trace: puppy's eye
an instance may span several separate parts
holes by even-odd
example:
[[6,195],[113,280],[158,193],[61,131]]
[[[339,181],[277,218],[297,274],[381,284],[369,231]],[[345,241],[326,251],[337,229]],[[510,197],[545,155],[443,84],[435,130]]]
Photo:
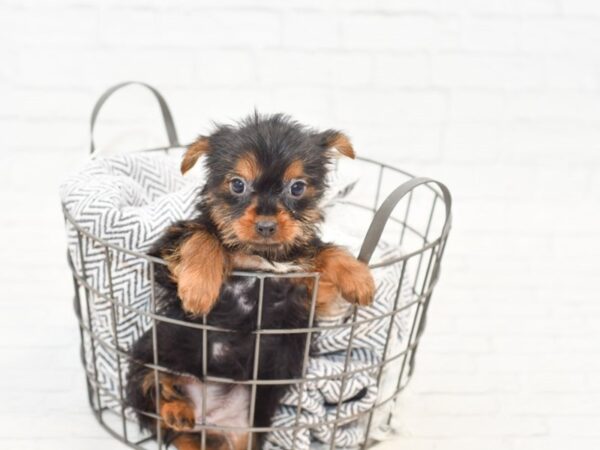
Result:
[[230,189],[233,194],[240,195],[244,193],[246,189],[246,184],[244,180],[240,178],[233,178],[230,182]]
[[290,189],[290,194],[294,197],[300,197],[304,194],[306,187],[306,183],[303,181],[296,181],[291,184]]

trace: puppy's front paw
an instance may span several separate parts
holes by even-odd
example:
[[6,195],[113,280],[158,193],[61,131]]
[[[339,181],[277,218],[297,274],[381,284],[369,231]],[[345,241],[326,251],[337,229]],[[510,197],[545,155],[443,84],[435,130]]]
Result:
[[334,299],[333,293],[337,292],[347,301],[364,306],[368,305],[372,303],[375,291],[375,284],[367,265],[359,261],[353,256],[345,250],[339,247],[331,246],[321,251],[317,257],[317,270],[322,274],[321,282],[319,287],[320,291],[325,288],[324,298]]
[[192,431],[195,425],[195,415],[193,407],[188,402],[181,400],[174,401],[168,402],[161,405],[161,416],[166,426],[177,431]]
[[227,268],[227,258],[224,249],[215,237],[205,232],[197,232],[183,243],[169,265],[173,280],[177,283],[178,295],[182,302],[183,309],[187,312],[196,315],[201,315],[209,312],[217,299]]
[[355,261],[351,268],[348,269],[348,276],[343,276],[339,281],[339,287],[343,298],[350,302],[356,303],[362,306],[367,306],[371,304],[373,300],[375,292],[375,284],[372,276],[367,266],[363,263],[359,261]]
[[200,315],[207,314],[211,309],[218,297],[222,281],[222,277],[212,273],[213,279],[207,279],[200,275],[196,277],[190,276],[180,277],[178,285],[178,295],[181,299],[184,310],[194,315]]

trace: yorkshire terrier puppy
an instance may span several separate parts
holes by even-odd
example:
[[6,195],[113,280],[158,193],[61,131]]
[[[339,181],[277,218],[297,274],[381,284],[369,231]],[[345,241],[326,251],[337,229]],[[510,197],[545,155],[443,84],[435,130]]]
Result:
[[[339,155],[354,158],[354,152],[348,138],[340,132],[332,130],[317,132],[301,125],[284,115],[260,116],[256,114],[234,126],[219,126],[210,136],[201,137],[188,148],[180,168],[184,174],[203,156],[207,171],[206,183],[201,193],[198,218],[173,224],[153,247],[151,254],[165,260],[166,266],[157,265],[154,278],[161,288],[160,315],[199,324],[204,323],[236,332],[206,331],[207,343],[203,343],[203,330],[162,321],[157,323],[158,365],[168,370],[159,372],[158,388],[155,383],[153,343],[151,330],[142,336],[134,346],[127,386],[128,403],[136,409],[142,427],[154,431],[156,423],[152,415],[156,408],[155,392],[159,392],[161,426],[167,439],[180,449],[201,449],[201,440],[197,425],[233,427],[231,431],[207,430],[206,442],[208,449],[243,449],[248,445],[248,433],[238,430],[247,427],[267,427],[287,384],[258,384],[253,414],[251,414],[251,385],[204,381],[207,376],[243,381],[292,379],[301,377],[306,333],[264,334],[260,336],[257,366],[255,360],[256,329],[286,329],[307,327],[313,293],[316,288],[316,315],[321,316],[336,312],[342,300],[369,305],[374,295],[374,283],[367,266],[341,247],[322,242],[317,234],[324,217],[319,204],[326,188],[326,177],[331,160]],[[271,273],[316,272],[320,274],[318,285],[310,278],[265,278],[262,284],[258,278],[231,275],[236,270]],[[258,301],[261,291],[263,298],[260,318]]]

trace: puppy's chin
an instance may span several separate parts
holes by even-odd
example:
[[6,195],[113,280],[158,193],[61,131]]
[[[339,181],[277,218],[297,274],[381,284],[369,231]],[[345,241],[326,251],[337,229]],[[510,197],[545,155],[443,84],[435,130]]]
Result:
[[265,238],[260,239],[244,240],[240,240],[239,250],[243,253],[250,255],[260,256],[269,260],[285,260],[290,251],[297,247],[298,243],[294,241],[287,241]]
[[281,228],[273,235],[268,237],[264,237],[252,230],[246,228],[238,227],[238,229],[233,229],[236,239],[244,247],[252,253],[276,253],[280,255],[298,244],[302,241],[302,237],[299,233],[299,228],[295,226],[288,226],[287,232]]
[[251,251],[249,252],[262,254],[269,253],[279,253],[284,251],[290,247],[293,243],[284,242],[268,239],[259,239],[261,240],[246,241],[246,248]]

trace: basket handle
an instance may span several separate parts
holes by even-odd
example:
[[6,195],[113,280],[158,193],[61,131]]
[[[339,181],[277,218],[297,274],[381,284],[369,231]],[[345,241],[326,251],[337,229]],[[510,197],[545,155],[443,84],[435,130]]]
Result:
[[410,180],[397,187],[385,200],[376,212],[372,220],[363,242],[358,259],[368,264],[380,239],[389,218],[396,206],[402,199],[406,195],[418,186],[431,183],[437,185],[440,189],[445,206],[445,221],[443,229],[443,235],[447,234],[451,224],[451,208],[452,200],[451,195],[448,189],[443,183],[429,178],[421,177],[417,177]]
[[159,104],[170,147],[177,147],[180,145],[171,112],[163,96],[153,87],[143,82],[135,81],[127,81],[113,86],[106,90],[97,101],[92,111],[90,123],[90,154],[95,153],[94,131],[97,118],[100,111],[105,102],[117,91],[127,86],[134,85],[138,85],[147,88],[154,96]]

